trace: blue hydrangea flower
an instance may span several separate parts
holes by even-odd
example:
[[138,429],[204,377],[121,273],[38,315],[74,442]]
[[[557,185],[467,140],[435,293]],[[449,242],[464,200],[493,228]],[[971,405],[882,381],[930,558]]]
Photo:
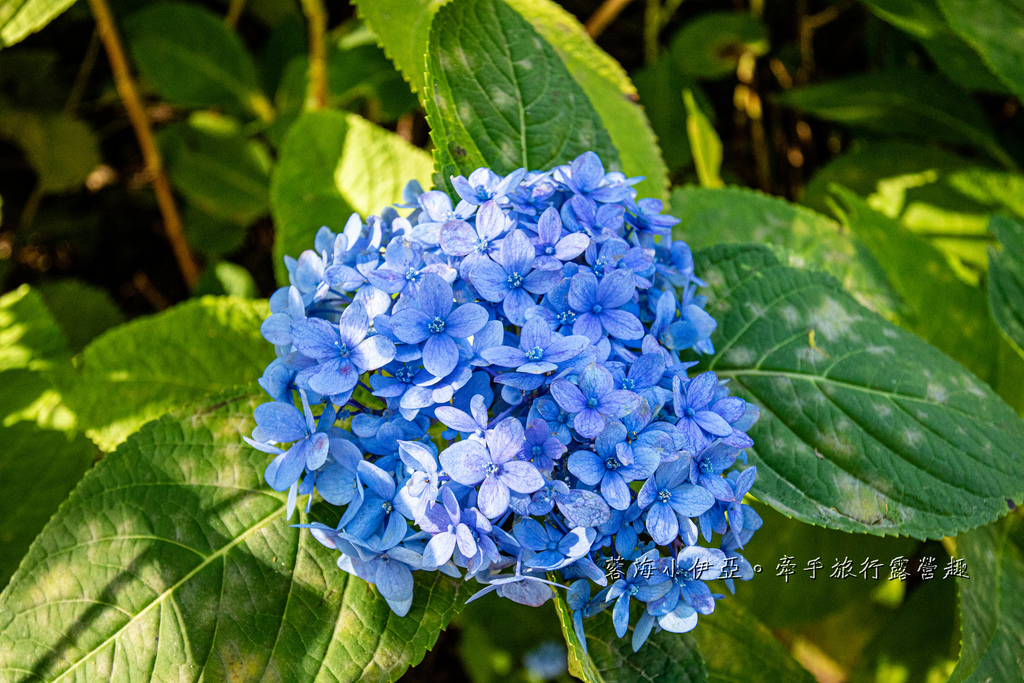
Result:
[[394,332],[403,342],[422,345],[423,366],[436,377],[443,377],[454,370],[459,360],[459,352],[455,340],[469,337],[482,329],[488,318],[487,311],[477,304],[464,304],[454,308],[453,287],[437,275],[427,274],[421,280],[418,295],[413,305],[391,316],[391,325]]
[[646,479],[658,468],[660,460],[655,454],[648,452],[641,453],[631,464],[626,464],[617,456],[617,448],[626,439],[626,429],[621,423],[611,422],[598,436],[595,442],[597,453],[586,451],[576,451],[569,456],[568,469],[584,483],[590,486],[599,486],[602,495],[612,509],[625,510],[630,506],[631,494],[628,484],[634,481]]
[[577,432],[586,439],[592,439],[602,432],[609,419],[622,417],[637,409],[640,404],[640,397],[632,392],[614,389],[614,383],[611,373],[603,367],[592,363],[580,374],[577,386],[566,380],[557,380],[551,384],[551,392],[560,407],[567,412],[575,414],[573,425]]
[[641,339],[644,334],[643,326],[635,315],[619,308],[631,301],[635,292],[634,276],[630,270],[615,270],[599,281],[593,273],[578,273],[572,278],[568,293],[568,304],[576,314],[576,319],[573,325],[573,333],[583,335],[596,343],[605,333],[621,339]]
[[637,497],[637,505],[642,509],[647,510],[646,527],[652,538],[658,545],[668,545],[679,535],[678,516],[689,518],[697,517],[712,507],[715,502],[714,496],[702,487],[688,483],[689,475],[689,463],[686,458],[671,462],[663,463],[649,480],[645,482]]
[[532,295],[544,294],[553,288],[561,279],[560,271],[534,269],[535,249],[524,232],[516,230],[503,240],[496,260],[480,259],[469,273],[468,279],[484,299],[493,302],[501,302],[503,312],[514,325],[522,326],[525,322],[525,311],[536,303]]

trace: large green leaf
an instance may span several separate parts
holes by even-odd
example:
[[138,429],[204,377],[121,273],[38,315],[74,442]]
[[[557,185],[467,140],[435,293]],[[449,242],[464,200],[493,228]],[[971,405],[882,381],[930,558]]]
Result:
[[824,119],[889,135],[926,136],[930,139],[971,146],[1007,166],[1014,167],[1014,162],[997,143],[986,115],[979,105],[966,93],[941,77],[909,68],[873,74],[858,75],[788,91],[781,98],[784,103]]
[[29,35],[41,29],[71,6],[76,0],[0,0],[0,48],[12,45],[22,40]]
[[125,33],[136,65],[146,80],[160,95],[173,103],[187,107],[224,107],[251,112],[266,118],[272,116],[271,106],[261,91],[254,62],[237,34],[226,25],[222,18],[203,8],[178,2],[163,2],[145,8],[131,15],[125,22]]
[[687,186],[673,191],[671,198],[671,213],[682,220],[674,229],[674,236],[685,241],[695,250],[723,243],[759,243],[783,249],[791,265],[822,269],[838,278],[861,302],[878,311],[889,312],[894,308],[895,302],[884,275],[875,261],[838,223],[822,215],[775,197],[744,188],[709,189]]
[[906,305],[899,316],[900,325],[916,334],[957,360],[986,382],[995,384],[998,372],[996,353],[998,334],[985,309],[985,294],[979,289],[964,283],[952,270],[943,254],[926,240],[904,228],[896,221],[871,209],[866,202],[844,188],[832,186],[842,206],[844,223],[859,237],[885,269],[894,288]]
[[1007,511],[1007,499],[1024,499],[1024,459],[1018,456],[1024,433],[1024,422],[989,387],[944,354],[858,305],[829,275],[786,268],[766,248],[725,245],[699,252],[696,261],[698,275],[710,283],[708,310],[720,323],[712,338],[717,352],[702,361],[699,370],[715,370],[738,394],[761,405],[761,418],[752,430],[751,463],[759,466],[757,496],[788,516],[841,530],[934,539],[988,523]]
[[675,69],[671,59],[665,55],[655,63],[633,73],[633,77],[642,106],[650,120],[651,126],[658,139],[665,162],[674,178],[683,170],[688,170],[693,158],[686,128],[686,112],[675,98],[666,94],[692,90],[697,103],[708,118],[713,121],[714,112],[696,79],[682,75]]
[[[98,453],[94,445],[82,435],[72,436],[59,431],[43,429],[28,422],[19,422],[9,426],[0,426],[0,533],[0,545],[4,549],[0,556],[0,588],[6,585],[33,540],[81,478]],[[5,384],[5,390],[15,390],[20,387]]]
[[597,112],[621,160],[622,169],[628,176],[645,176],[645,180],[635,186],[640,196],[667,199],[669,179],[665,163],[644,109],[637,102],[637,90],[619,64],[595,44],[575,17],[551,0],[517,0],[509,4],[526,19],[553,48],[582,89]]
[[167,127],[160,134],[160,143],[165,155],[169,175],[176,188],[194,205],[207,215],[246,227],[269,210],[269,181],[271,161],[268,153],[262,144],[245,136],[237,122],[225,117],[206,115],[193,115],[190,120]]
[[[636,101],[637,91],[620,65],[595,44],[575,18],[552,0],[521,0],[510,4],[553,48],[598,113],[613,145],[618,149],[623,171],[630,176],[644,175],[647,179],[636,186],[640,195],[667,198],[668,173],[644,110]],[[425,92],[425,57],[432,16],[447,0],[355,0],[359,13],[376,33],[387,54],[391,57],[415,90]]]
[[37,173],[41,190],[45,192],[66,192],[79,189],[87,176],[100,162],[99,144],[96,136],[86,124],[79,120],[63,114],[52,114],[21,110],[0,111],[0,137],[6,138],[23,149],[27,160]]
[[573,78],[553,48],[524,18],[500,0],[454,0],[438,10],[432,23],[428,48],[428,80],[426,106],[435,148],[435,166],[446,183],[450,175],[467,175],[482,165],[504,174],[521,167],[531,170],[546,170],[571,161],[584,151],[595,150],[609,168],[621,170],[619,156],[585,92]]
[[814,683],[815,678],[801,666],[772,635],[765,626],[728,598],[715,604],[715,610],[712,614],[701,617],[693,633],[708,673],[708,683]]
[[998,239],[1002,247],[1001,251],[991,250],[988,286],[988,302],[993,317],[1009,340],[1013,343],[1018,352],[1024,354],[1024,225],[1006,217],[997,215],[991,218],[991,229]]
[[[555,604],[568,650],[570,674],[587,683],[631,683],[640,679],[661,683],[703,683],[710,679],[692,634],[680,634],[664,631],[652,634],[638,652],[634,652],[631,645],[634,626],[630,626],[623,638],[618,638],[615,632],[610,608],[584,620],[587,650],[583,650],[573,627],[570,610],[560,596],[555,596]],[[639,611],[635,610],[630,622],[634,624],[639,617]]]
[[77,372],[67,379],[67,401],[78,414],[80,427],[105,451],[110,451],[146,422],[184,404],[198,400],[209,394],[254,381],[274,358],[273,347],[260,336],[260,325],[269,314],[267,302],[223,297],[204,297],[191,300],[159,314],[139,319],[110,330],[89,344],[79,358]]
[[[304,531],[288,526],[285,495],[270,491],[261,480],[267,458],[240,441],[254,426],[251,412],[260,399],[247,395],[218,397],[215,402],[151,423],[101,462],[87,476],[43,531],[0,599],[0,678],[58,680],[168,679],[320,681],[394,680],[424,655],[458,607],[459,585],[439,573],[419,574],[412,608],[405,618],[394,617],[384,600],[362,580],[352,578],[335,566],[336,557]],[[309,521],[301,511],[296,521]]]
[[959,663],[949,678],[949,683],[984,683],[988,681],[1016,681],[1024,679],[1024,651],[1020,643],[1024,628],[1024,612],[1019,608],[1024,600],[1024,530],[1019,513],[997,523],[971,532],[957,539],[957,553],[965,562],[969,578],[959,578],[960,610],[962,637]]
[[1020,41],[1024,28],[1024,4],[1017,0],[938,0],[938,5],[953,30],[976,50],[991,69],[1018,97],[1024,97],[1024,47]]
[[428,186],[432,167],[429,155],[392,133],[376,126],[355,115],[332,111],[318,111],[303,114],[289,131],[281,148],[279,162],[273,172],[271,188],[271,206],[277,230],[274,249],[275,264],[280,282],[288,281],[283,261],[283,255],[298,257],[302,251],[313,248],[313,238],[323,224],[339,232],[353,212],[366,216],[378,213],[387,206],[401,200],[403,186],[413,178]]

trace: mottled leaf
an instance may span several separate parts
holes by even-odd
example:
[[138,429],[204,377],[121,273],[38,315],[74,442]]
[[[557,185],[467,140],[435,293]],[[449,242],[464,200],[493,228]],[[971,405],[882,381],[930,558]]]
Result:
[[721,246],[699,252],[696,272],[710,284],[708,309],[720,323],[712,338],[717,352],[702,361],[699,370],[714,370],[738,394],[761,405],[761,418],[752,430],[751,464],[758,465],[757,496],[788,516],[841,530],[932,539],[986,524],[1006,512],[1008,498],[1019,502],[1024,496],[1024,422],[987,385],[943,353],[858,305],[829,275],[786,268],[766,248]]
[[992,217],[990,225],[1002,248],[998,251],[993,249],[990,254],[990,264],[988,280],[988,303],[993,317],[1002,331],[1020,353],[1024,355],[1024,225],[1006,217],[997,215]]
[[938,0],[938,5],[953,31],[974,48],[993,72],[1019,97],[1024,97],[1024,50],[1020,38],[1024,23],[1024,5],[1018,0]]

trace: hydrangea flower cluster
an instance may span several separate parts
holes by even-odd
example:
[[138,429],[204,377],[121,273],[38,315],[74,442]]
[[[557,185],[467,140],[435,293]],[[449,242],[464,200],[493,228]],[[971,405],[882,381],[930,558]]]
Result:
[[633,599],[643,606],[632,636],[637,650],[654,629],[687,632],[716,605],[709,581],[753,578],[752,568],[738,552],[762,522],[742,500],[757,476],[754,468],[734,469],[753,442],[746,433],[759,416],[757,407],[733,396],[712,371],[691,376],[682,352],[711,353],[715,321],[707,312],[689,246],[670,237],[675,222],[658,199],[636,199],[635,179],[605,169],[597,155],[588,151],[572,163],[546,172],[518,170],[502,178],[485,167],[451,180],[458,198],[409,183],[403,203],[365,221],[353,214],[339,235],[324,226],[315,236],[315,249],[286,260],[291,284],[274,293],[261,333],[278,351],[259,382],[273,400],[257,407],[250,445],[274,456],[264,472],[269,487],[288,492],[289,518],[300,495],[340,507],[337,527],[302,523],[324,545],[339,552],[338,567],[374,584],[396,614],[403,616],[411,609],[415,571],[436,571],[478,582],[483,590],[528,605],[541,605],[563,587],[577,633],[584,644],[583,618],[610,607],[618,636],[626,634]]

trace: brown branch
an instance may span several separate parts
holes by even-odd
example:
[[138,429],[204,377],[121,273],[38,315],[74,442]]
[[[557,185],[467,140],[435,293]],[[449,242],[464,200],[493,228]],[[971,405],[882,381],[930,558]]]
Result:
[[170,184],[163,169],[161,157],[145,110],[133,82],[126,57],[109,7],[106,0],[89,0],[89,4],[96,21],[96,29],[104,45],[113,74],[117,91],[125,107],[138,141],[146,167],[155,192],[167,235],[185,282],[190,289],[198,282],[199,268],[187,245],[181,219],[174,201]]
[[327,15],[323,0],[301,0],[301,4],[308,23],[309,33],[310,87],[306,105],[308,109],[322,109],[326,107],[328,98],[326,37],[327,23]]
[[585,25],[586,31],[591,38],[596,39],[621,13],[633,0],[605,0],[597,10],[590,16]]
[[228,11],[225,17],[225,24],[233,29],[236,26],[244,10],[246,0],[230,0],[229,4]]

